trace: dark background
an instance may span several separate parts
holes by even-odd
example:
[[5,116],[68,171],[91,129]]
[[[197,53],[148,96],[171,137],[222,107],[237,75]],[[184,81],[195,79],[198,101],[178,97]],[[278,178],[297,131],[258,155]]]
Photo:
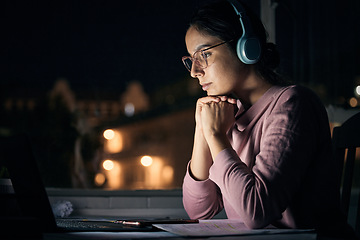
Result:
[[[184,36],[189,18],[196,6],[206,1],[198,0],[147,1],[143,0],[121,1],[10,1],[3,1],[1,9],[2,20],[0,88],[6,93],[22,90],[23,94],[33,91],[48,90],[57,78],[65,77],[76,91],[123,91],[127,83],[133,80],[137,80],[143,83],[146,91],[151,92],[161,85],[177,81],[187,76],[180,59],[186,52]],[[354,83],[359,74],[360,62],[359,0],[349,0],[341,2],[333,0],[311,1],[278,0],[277,15],[277,43],[282,56],[282,61],[279,71],[297,83],[326,86],[329,101],[334,103],[337,96],[350,97]],[[259,1],[245,0],[259,14]]]
[[5,17],[5,27],[2,38],[5,42],[2,47],[1,68],[1,78],[2,86],[8,88],[50,88],[55,80],[59,77],[64,77],[68,79],[72,87],[78,91],[87,90],[98,91],[96,90],[122,91],[127,83],[133,80],[141,81],[148,91],[152,91],[156,86],[182,78],[186,73],[182,65],[181,58],[186,52],[184,41],[184,36],[188,20],[194,5],[193,1],[171,1],[170,6],[168,1],[136,1],[7,1],[1,12]]

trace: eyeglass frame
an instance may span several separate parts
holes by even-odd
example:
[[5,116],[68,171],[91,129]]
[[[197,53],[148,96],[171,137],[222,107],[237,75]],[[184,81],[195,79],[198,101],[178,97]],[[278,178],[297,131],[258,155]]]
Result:
[[[220,43],[216,44],[212,46],[206,47],[208,48],[198,50],[193,53],[193,56],[199,52],[201,53],[205,61],[206,65],[207,66],[203,67],[199,64],[197,65],[204,69],[208,67],[208,62],[204,52],[211,49],[222,45],[230,42],[234,40],[227,40],[229,41],[224,41]],[[193,57],[189,56],[183,56],[182,59],[182,61],[188,71],[191,72],[191,69],[193,65],[195,61],[198,61],[199,63],[199,60]],[[186,59],[190,59],[192,63],[190,70],[185,62]]]

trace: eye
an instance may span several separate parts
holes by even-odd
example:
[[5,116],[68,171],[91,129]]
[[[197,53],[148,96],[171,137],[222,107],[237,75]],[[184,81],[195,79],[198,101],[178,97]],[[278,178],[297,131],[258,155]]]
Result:
[[206,58],[208,58],[212,55],[211,52],[204,52],[205,59]]

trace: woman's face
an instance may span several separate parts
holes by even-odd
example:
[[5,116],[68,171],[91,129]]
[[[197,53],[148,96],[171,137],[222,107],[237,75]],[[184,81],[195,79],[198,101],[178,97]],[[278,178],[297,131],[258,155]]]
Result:
[[[207,94],[212,96],[233,94],[237,95],[241,89],[241,83],[248,73],[248,68],[238,59],[236,55],[231,52],[230,48],[224,44],[211,49],[205,52],[208,62],[208,67],[202,68],[196,64],[192,64],[191,75],[194,78],[198,78],[199,82],[203,90],[207,92]],[[190,27],[187,32],[185,39],[188,52],[192,57],[195,52],[220,43],[224,41],[216,37],[200,32],[195,27]]]

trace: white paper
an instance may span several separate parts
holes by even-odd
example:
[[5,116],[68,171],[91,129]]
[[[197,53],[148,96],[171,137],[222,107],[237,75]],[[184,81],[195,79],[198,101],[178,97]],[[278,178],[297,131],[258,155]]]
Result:
[[107,240],[130,239],[167,239],[177,237],[177,236],[171,233],[167,232],[157,231],[159,232],[79,232],[61,233],[61,235],[57,234],[45,234],[44,240],[45,239],[72,239],[76,240],[78,239],[97,240],[101,239],[102,240]]
[[292,233],[300,233],[311,232],[314,230],[281,229],[250,229],[246,227],[244,223],[237,220],[220,219],[222,220],[200,220],[199,223],[189,224],[155,224],[154,226],[162,230],[182,236],[202,237],[219,236],[247,235],[269,234]]

